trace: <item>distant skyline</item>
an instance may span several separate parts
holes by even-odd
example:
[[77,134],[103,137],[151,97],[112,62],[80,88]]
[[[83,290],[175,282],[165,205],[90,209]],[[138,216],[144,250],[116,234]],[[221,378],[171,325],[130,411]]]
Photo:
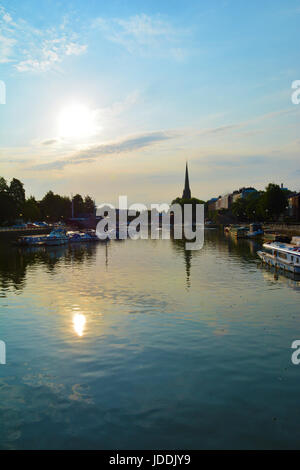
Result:
[[68,195],[77,193],[93,195],[97,203],[108,202],[116,203],[119,195],[126,194],[130,202],[169,202],[182,193],[186,160],[188,163],[192,195],[205,200],[247,185],[262,189],[271,181],[299,192],[300,106],[291,103],[292,82],[300,78],[299,43],[300,2],[295,0],[242,2],[237,0],[188,1],[98,1],[0,0],[0,79],[6,83],[6,104],[0,104],[0,175],[9,180],[15,176],[24,182],[27,194],[40,198],[49,190]]

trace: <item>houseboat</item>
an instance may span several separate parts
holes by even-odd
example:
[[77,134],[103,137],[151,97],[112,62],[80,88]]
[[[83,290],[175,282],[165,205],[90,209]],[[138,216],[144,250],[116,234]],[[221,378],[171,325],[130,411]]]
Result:
[[263,244],[264,251],[258,251],[257,253],[261,260],[265,263],[276,268],[285,270],[296,274],[300,274],[300,246],[285,243],[275,242],[269,242]]

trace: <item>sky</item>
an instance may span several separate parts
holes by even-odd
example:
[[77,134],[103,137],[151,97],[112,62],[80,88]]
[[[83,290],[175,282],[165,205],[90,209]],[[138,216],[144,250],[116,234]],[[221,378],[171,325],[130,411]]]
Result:
[[116,204],[119,195],[127,195],[130,203],[168,203],[183,192],[185,164],[188,160],[192,196],[205,200],[249,185],[261,190],[271,181],[299,192],[300,106],[292,102],[292,83],[300,78],[300,0],[270,0],[245,2],[240,0],[158,0],[84,0],[63,1],[49,0],[0,0],[0,85],[6,87],[5,104],[0,104],[0,175],[10,181],[14,176],[24,182],[27,196],[33,195],[40,200],[49,189],[63,195],[90,194],[99,204],[104,202]]

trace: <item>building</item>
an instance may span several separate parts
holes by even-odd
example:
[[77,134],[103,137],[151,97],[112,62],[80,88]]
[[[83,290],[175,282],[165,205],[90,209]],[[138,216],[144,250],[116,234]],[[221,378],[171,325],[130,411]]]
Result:
[[215,203],[215,206],[216,210],[226,209],[230,209],[232,202],[232,196],[231,194],[227,194],[223,196],[219,196],[219,197]]
[[219,199],[217,198],[213,198],[209,200],[207,204],[208,210],[208,211],[212,212],[210,211],[215,211],[216,209],[216,201]]
[[289,216],[296,220],[294,221],[300,222],[300,193],[298,193],[288,198],[288,208]]
[[232,195],[232,203],[236,202],[238,199],[243,198],[243,199],[253,193],[257,193],[257,191],[255,188],[249,187],[247,188],[241,188],[237,191],[234,191]]
[[185,184],[183,192],[182,199],[191,199],[191,192],[189,184],[188,166],[186,162],[185,180]]

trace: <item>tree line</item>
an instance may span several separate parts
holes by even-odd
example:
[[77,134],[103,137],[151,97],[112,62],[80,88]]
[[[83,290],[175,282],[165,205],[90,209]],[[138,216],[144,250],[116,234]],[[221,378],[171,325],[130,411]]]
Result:
[[[241,222],[260,221],[275,221],[284,215],[286,220],[288,218],[286,211],[288,204],[288,197],[293,194],[291,190],[283,189],[278,185],[270,182],[264,191],[254,191],[250,193],[245,197],[240,197],[231,205],[230,209],[221,209],[217,211],[209,211],[209,200],[205,204],[205,216],[218,223],[219,215],[225,215],[229,218],[233,218]],[[193,198],[186,200],[179,197],[172,201],[172,204],[178,203],[183,206],[185,204],[191,204],[194,206],[197,204],[204,204],[204,202],[196,198]]]
[[[52,222],[50,221],[66,220],[72,217],[72,201],[70,197],[66,196],[61,196],[50,191],[46,193],[42,200],[37,201],[34,196],[26,197],[24,185],[20,180],[13,178],[9,184],[8,184],[4,177],[0,177],[0,225],[9,225],[20,219],[26,222],[40,221],[42,220]],[[77,193],[73,198],[73,204],[74,218],[84,214],[93,214],[95,210],[95,204],[92,198],[88,194],[84,197]]]
[[[232,214],[240,221],[276,221],[285,214],[288,206],[288,198],[292,193],[291,191],[281,188],[278,184],[270,183],[265,189],[265,191],[259,191],[250,193],[244,198],[241,197],[232,204],[231,209]],[[284,218],[289,218],[286,214]]]

